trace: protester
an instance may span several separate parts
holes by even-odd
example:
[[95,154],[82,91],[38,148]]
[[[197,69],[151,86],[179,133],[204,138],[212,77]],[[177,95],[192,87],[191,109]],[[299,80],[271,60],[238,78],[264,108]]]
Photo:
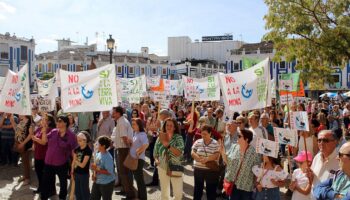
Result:
[[[78,130],[81,131],[89,131],[87,132],[92,133],[92,128],[94,117],[92,112],[79,112],[78,115],[78,122],[77,120]],[[94,137],[95,136],[91,137],[94,138]]]
[[102,200],[111,200],[112,198],[113,191],[115,179],[113,160],[112,156],[108,153],[107,148],[109,148],[111,144],[111,139],[106,136],[100,136],[97,140],[97,148],[98,152],[97,152],[95,157],[95,161],[92,165],[91,168],[94,172],[92,176],[93,183],[91,193],[91,200],[100,200],[102,196]]
[[134,177],[136,181],[138,190],[138,198],[141,200],[147,200],[147,194],[143,173],[143,168],[145,161],[145,150],[147,149],[149,142],[148,144],[148,139],[144,129],[143,121],[139,118],[133,118],[132,121],[132,126],[134,133],[133,139],[132,139],[131,143],[130,152],[130,156],[134,158],[134,159],[138,159],[137,165],[137,169],[134,171],[132,171]]
[[55,181],[55,176],[57,175],[59,179],[60,185],[59,199],[65,199],[67,195],[67,181],[69,169],[68,163],[71,158],[73,151],[77,146],[77,142],[76,137],[68,128],[69,124],[69,118],[65,115],[59,115],[56,122],[57,129],[53,129],[50,133],[47,134],[47,151],[45,157],[45,163],[43,177],[42,182],[45,183],[42,188],[41,195],[41,199],[45,200],[56,194]]
[[[154,155],[158,168],[161,190],[161,200],[170,200],[170,184],[172,185],[173,193],[175,200],[181,200],[183,195],[183,176],[182,178],[183,169],[181,161],[183,155],[184,145],[177,122],[173,119],[169,118],[164,121],[164,124],[155,145],[154,151]],[[176,176],[171,174],[178,174]]]
[[69,127],[68,127],[71,132],[75,134],[79,133],[78,132],[78,127],[76,123],[75,122],[74,115],[72,113],[68,113],[67,116],[69,120]]
[[239,132],[237,144],[234,144],[227,153],[226,153],[222,144],[220,149],[221,155],[227,164],[225,178],[225,184],[232,189],[226,190],[228,196],[232,199],[239,199],[246,200],[251,199],[254,186],[254,175],[252,171],[252,167],[261,163],[261,156],[256,153],[254,146],[250,145],[253,138],[253,133],[249,130],[244,129]]
[[120,179],[121,179],[121,184],[124,190],[116,194],[123,194],[125,193],[127,198],[135,198],[135,191],[134,191],[131,171],[123,165],[126,158],[129,153],[130,147],[130,142],[133,136],[133,131],[129,121],[124,117],[124,113],[123,108],[119,106],[113,108],[113,117],[117,124],[114,129],[111,137],[114,143],[116,150],[115,154],[117,155],[116,163]]
[[318,200],[329,199],[338,199],[349,200],[350,198],[350,142],[346,142],[340,149],[338,155],[339,164],[340,168],[333,176],[333,178],[328,179],[321,183],[315,186],[313,193],[315,198]]
[[194,191],[193,195],[195,200],[201,200],[202,198],[204,183],[206,184],[206,194],[208,200],[216,200],[216,190],[218,182],[219,170],[219,165],[218,161],[220,153],[219,152],[219,145],[217,141],[211,137],[212,132],[213,128],[209,125],[204,125],[201,130],[202,139],[197,140],[193,145],[191,154],[194,160]]
[[253,134],[253,138],[251,144],[251,145],[255,147],[257,138],[261,138],[268,139],[268,135],[267,130],[263,127],[259,125],[259,115],[251,113],[248,118],[250,127],[249,129]]
[[[20,121],[19,122],[15,127],[15,147],[16,151],[20,154],[22,162],[23,172],[23,176],[18,180],[19,182],[23,181],[23,185],[29,185],[30,183],[30,168],[31,170],[30,163],[30,153],[29,149],[31,149],[33,144],[32,139],[33,134],[34,136],[34,126],[33,122],[32,117],[28,115],[24,116],[25,115],[20,115],[19,117]],[[11,123],[13,124],[16,122],[12,121]],[[13,121],[13,118],[9,119]]]
[[292,181],[290,185],[289,184],[289,189],[294,192],[293,193],[292,200],[310,200],[311,196],[312,180],[313,177],[308,176],[309,170],[309,163],[311,163],[313,159],[313,157],[311,153],[307,151],[300,151],[298,155],[293,159],[297,162],[298,168],[294,170],[293,174],[292,175]]
[[154,108],[151,112],[151,117],[147,119],[146,129],[149,140],[149,148],[150,166],[146,169],[150,170],[154,168],[155,167],[154,162],[154,158],[153,154],[154,146],[158,136],[158,132],[157,132],[160,126],[160,124],[156,117],[158,117],[157,108]]
[[10,165],[17,166],[18,158],[18,153],[14,151],[13,147],[15,143],[15,129],[16,125],[18,122],[18,118],[13,115],[14,114],[7,113],[3,113],[0,120],[1,138],[1,145],[0,143],[1,149],[1,154],[0,152],[1,158],[1,165]]
[[35,131],[35,135],[32,137],[34,148],[34,161],[35,171],[37,175],[38,181],[38,186],[37,190],[33,191],[35,193],[40,193],[43,187],[43,176],[45,163],[45,159],[47,148],[47,134],[51,132],[52,129],[56,128],[56,126],[54,118],[51,114],[44,114],[41,120],[41,123],[39,128]]
[[257,165],[253,166],[252,170],[254,174],[257,178],[256,183],[256,190],[255,199],[258,200],[268,199],[271,200],[277,200],[281,199],[280,197],[280,193],[279,188],[283,186],[288,175],[288,173],[284,172],[281,167],[280,164],[280,160],[279,158],[275,158],[264,155],[263,157],[263,161],[261,165],[262,166]]
[[102,118],[100,119],[99,120],[97,124],[97,131],[96,138],[100,138],[99,137],[104,135],[110,137],[111,137],[113,130],[115,126],[115,122],[112,118],[110,112],[111,111],[103,111],[102,114]]

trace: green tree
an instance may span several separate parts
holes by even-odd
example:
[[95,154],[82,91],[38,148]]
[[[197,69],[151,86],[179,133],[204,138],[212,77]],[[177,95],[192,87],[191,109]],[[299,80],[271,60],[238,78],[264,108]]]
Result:
[[267,33],[264,37],[265,40],[270,40],[274,42],[274,48],[276,49],[275,60],[278,61],[283,57],[288,61],[297,60],[297,69],[301,70],[301,77],[310,83],[310,89],[323,89],[324,83],[330,83],[333,81],[330,75],[332,72],[331,66],[342,66],[349,61],[350,57],[350,0],[265,0],[269,10],[265,17]]
[[41,80],[48,80],[54,77],[54,73],[43,73]]

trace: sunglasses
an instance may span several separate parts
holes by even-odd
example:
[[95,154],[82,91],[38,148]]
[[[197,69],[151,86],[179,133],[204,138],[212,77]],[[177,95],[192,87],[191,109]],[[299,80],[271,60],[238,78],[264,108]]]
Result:
[[343,158],[341,157],[346,156],[349,158],[350,158],[350,154],[347,154],[339,152],[338,155],[339,158]]
[[324,138],[320,138],[322,139],[317,139],[318,144],[319,143],[323,142],[324,143],[328,143],[333,141],[335,140]]

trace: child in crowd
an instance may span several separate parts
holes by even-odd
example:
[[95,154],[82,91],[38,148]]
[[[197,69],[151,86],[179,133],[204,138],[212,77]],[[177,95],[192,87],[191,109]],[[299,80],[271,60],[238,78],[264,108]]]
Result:
[[74,177],[75,183],[75,195],[77,200],[81,200],[90,199],[89,178],[89,172],[90,162],[92,154],[92,151],[88,145],[90,141],[90,137],[89,133],[85,131],[81,131],[77,136],[77,140],[79,145],[74,151],[73,156],[73,160],[72,164],[71,171]]
[[106,136],[99,136],[97,146],[98,151],[95,157],[95,161],[90,168],[95,172],[92,177],[93,183],[91,194],[91,200],[100,200],[102,196],[102,200],[111,200],[113,192],[115,179],[115,175],[114,168],[113,159],[110,153],[106,150],[111,144],[111,139]]
[[255,199],[258,200],[268,199],[271,200],[279,200],[280,198],[280,194],[279,187],[283,187],[285,183],[284,179],[285,180],[289,174],[282,170],[282,169],[280,165],[280,160],[277,158],[269,157],[264,155],[263,158],[263,162],[261,166],[255,165],[252,169],[252,170],[254,174],[257,178],[256,185],[256,195]]
[[311,163],[313,158],[311,153],[309,152],[301,151],[294,159],[297,163],[299,168],[295,169],[292,176],[292,181],[289,187],[289,189],[293,191],[292,200],[310,200],[311,198],[310,191],[311,193],[312,184],[312,180],[309,180],[311,179],[307,177],[307,172],[309,168],[307,163]]

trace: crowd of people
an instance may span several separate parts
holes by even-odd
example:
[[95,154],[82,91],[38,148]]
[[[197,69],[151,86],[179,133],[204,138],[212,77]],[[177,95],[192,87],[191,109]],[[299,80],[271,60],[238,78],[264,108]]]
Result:
[[[233,116],[225,116],[223,103],[217,102],[189,102],[180,97],[174,97],[168,109],[159,109],[158,104],[146,97],[141,103],[122,107],[115,107],[110,111],[73,113],[64,113],[58,100],[55,112],[42,112],[34,105],[31,116],[24,116],[6,113],[1,113],[0,124],[0,157],[1,165],[21,166],[24,172],[19,180],[25,186],[31,183],[30,173],[32,160],[38,181],[37,189],[32,192],[40,195],[40,199],[48,199],[57,194],[56,187],[56,175],[59,182],[58,199],[67,199],[69,193],[79,200],[111,200],[116,186],[122,188],[114,194],[125,196],[125,199],[147,199],[147,187],[160,186],[162,200],[174,199],[179,200],[183,198],[184,177],[185,167],[189,165],[193,167],[193,199],[201,200],[205,189],[207,200],[213,200],[219,197],[225,199],[280,199],[280,187],[289,188],[287,193],[293,200],[314,199],[350,199],[350,103],[340,100],[323,99],[305,102],[293,102],[290,106],[280,105],[273,99],[272,106],[261,109],[234,113]],[[310,131],[298,131],[298,143],[296,147],[280,145],[280,150],[277,158],[256,153],[256,145],[258,137],[274,141],[274,127],[290,128],[289,112],[307,111]],[[143,170],[153,171],[151,182],[145,183]],[[93,185],[89,186],[91,180]]]

